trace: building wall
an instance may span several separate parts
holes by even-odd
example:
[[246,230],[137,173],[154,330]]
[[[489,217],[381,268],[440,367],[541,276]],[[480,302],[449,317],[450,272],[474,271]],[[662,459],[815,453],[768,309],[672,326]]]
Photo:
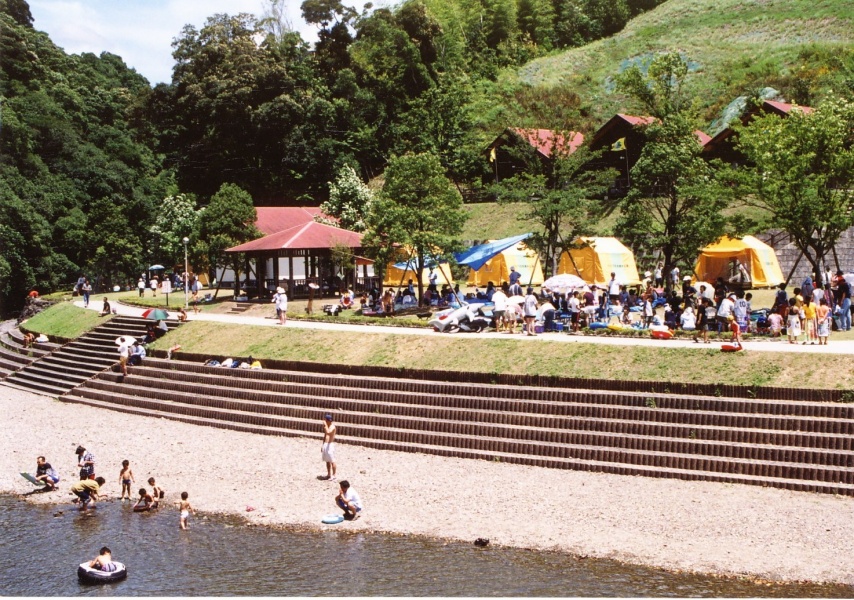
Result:
[[[798,261],[801,252],[792,242],[790,236],[780,230],[770,230],[755,236],[774,248],[784,276],[788,278],[790,286],[799,286],[807,276],[813,276],[811,264],[804,258]],[[832,252],[826,259],[827,265],[834,273],[840,269],[844,272],[854,272],[854,226],[844,232],[837,243],[835,249],[836,258],[838,258],[838,265]]]

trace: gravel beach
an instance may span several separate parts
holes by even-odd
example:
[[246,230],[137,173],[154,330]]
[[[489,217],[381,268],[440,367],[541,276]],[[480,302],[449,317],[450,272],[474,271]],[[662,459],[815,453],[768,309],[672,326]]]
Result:
[[[835,582],[854,585],[854,498],[727,484],[597,474],[376,450],[347,444],[345,421],[338,423],[338,479],[348,479],[366,504],[363,518],[331,527],[473,541],[481,536],[498,545],[562,551],[581,556],[607,558],[669,569],[787,581]],[[97,474],[105,477],[106,508],[120,496],[119,474],[122,459],[129,459],[139,489],[151,475],[166,490],[167,510],[174,511],[177,532],[179,492],[186,491],[199,512],[240,514],[251,523],[320,528],[323,515],[339,512],[333,503],[338,484],[317,479],[326,472],[320,456],[321,422],[316,440],[265,436],[185,424],[164,419],[136,416],[71,404],[3,387],[0,408],[6,416],[0,439],[0,493],[28,493],[34,489],[18,472],[34,472],[37,455],[45,455],[62,477],[58,492],[29,494],[29,501],[71,505],[70,483],[78,477],[74,450],[80,443],[95,454]]]

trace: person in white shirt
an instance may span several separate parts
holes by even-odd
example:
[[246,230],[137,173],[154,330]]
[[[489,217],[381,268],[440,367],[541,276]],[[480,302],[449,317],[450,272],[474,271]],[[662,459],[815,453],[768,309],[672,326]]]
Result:
[[680,318],[680,324],[682,329],[686,331],[692,331],[696,329],[696,317],[691,306],[686,306]]
[[534,324],[538,308],[538,304],[537,299],[533,292],[533,287],[527,287],[527,294],[525,297],[523,310],[525,325],[525,333],[529,336],[536,336]]
[[344,480],[339,483],[339,493],[335,498],[337,506],[344,511],[344,518],[347,520],[354,520],[359,518],[363,507],[360,497],[352,488],[347,480]]
[[120,358],[120,366],[123,376],[127,376],[127,365],[129,358],[130,350],[130,346],[126,338],[122,337],[119,344],[118,351]]
[[506,293],[507,284],[506,283],[496,290],[492,297],[492,301],[494,304],[493,314],[494,318],[494,326],[497,331],[502,331],[505,327],[507,304],[508,297]]
[[608,289],[609,299],[611,304],[619,304],[620,287],[620,283],[616,280],[616,276],[614,272],[611,273],[611,278],[608,284]]
[[736,297],[735,293],[731,293],[722,300],[718,308],[716,316],[718,334],[729,328],[729,317],[733,314],[733,310],[735,305]]

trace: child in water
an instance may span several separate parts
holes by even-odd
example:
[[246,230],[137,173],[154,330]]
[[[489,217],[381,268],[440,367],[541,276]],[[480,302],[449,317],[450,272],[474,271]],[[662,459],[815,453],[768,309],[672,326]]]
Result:
[[194,510],[188,500],[188,492],[181,492],[181,501],[179,502],[180,518],[180,528],[184,530],[188,529],[188,518],[191,512],[194,516],[195,514]]
[[139,512],[149,510],[156,507],[156,504],[152,496],[148,492],[145,488],[139,488],[139,498],[137,502],[133,507],[133,510]]
[[152,486],[152,490],[153,504],[151,508],[157,508],[159,504],[159,500],[164,498],[166,492],[156,484],[154,476],[148,479],[148,484]]
[[130,469],[128,460],[123,460],[119,478],[121,486],[121,500],[126,499],[131,500],[131,484],[135,482],[135,480],[131,469]]

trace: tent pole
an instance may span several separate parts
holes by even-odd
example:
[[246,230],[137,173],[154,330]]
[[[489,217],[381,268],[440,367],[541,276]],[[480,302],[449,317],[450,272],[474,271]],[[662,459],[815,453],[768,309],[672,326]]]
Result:
[[[442,267],[441,262],[440,260],[438,263],[437,261],[437,266],[445,279],[450,284],[451,279],[446,275]],[[457,292],[453,292],[459,303],[462,304],[462,300]]]
[[538,264],[539,260],[540,257],[538,251],[536,254],[535,262],[531,270],[530,279],[529,277],[528,287],[532,287],[531,286],[533,279],[535,269]]

